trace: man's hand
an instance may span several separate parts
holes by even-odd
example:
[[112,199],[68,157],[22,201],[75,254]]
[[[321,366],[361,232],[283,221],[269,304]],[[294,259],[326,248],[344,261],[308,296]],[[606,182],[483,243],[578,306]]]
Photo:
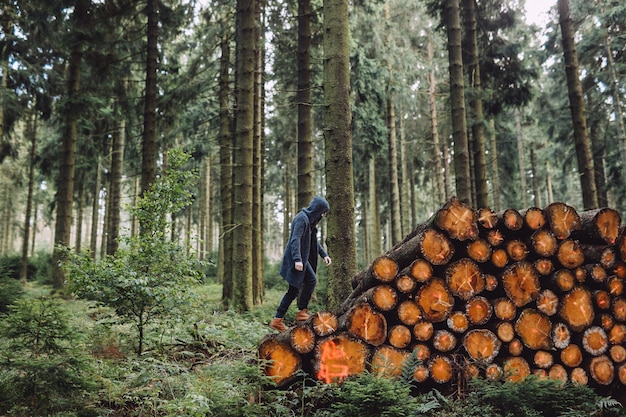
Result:
[[325,262],[328,267],[332,262],[331,258],[328,256],[327,255],[324,259]]
[[303,271],[303,263],[301,262],[295,262],[295,269],[298,271]]

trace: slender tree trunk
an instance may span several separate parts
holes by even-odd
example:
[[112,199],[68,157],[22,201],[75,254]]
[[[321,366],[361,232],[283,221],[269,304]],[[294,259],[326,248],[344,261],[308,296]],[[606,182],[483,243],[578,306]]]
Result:
[[475,203],[477,207],[487,207],[489,203],[488,200],[488,189],[486,171],[486,166],[485,123],[483,112],[482,92],[479,59],[478,52],[477,29],[477,23],[475,3],[476,0],[463,0],[464,22],[466,37],[466,54],[468,61],[466,64],[468,73],[468,86],[473,89],[469,105],[471,114],[471,126],[473,147],[474,173],[474,182],[476,193],[476,201]]
[[253,167],[254,173],[253,196],[253,248],[252,252],[253,260],[253,305],[262,305],[264,293],[264,253],[263,205],[264,163],[263,151],[264,145],[263,125],[264,113],[264,91],[263,74],[264,50],[262,40],[264,36],[263,0],[256,0],[256,20],[261,23],[257,26],[256,42],[258,46],[256,51],[254,93],[254,144]]
[[557,0],[559,16],[559,22],[561,29],[565,68],[571,113],[573,123],[574,137],[580,182],[582,191],[584,209],[598,208],[598,202],[590,140],[588,134],[583,93],[579,73],[579,66],[574,37],[575,33],[570,13],[569,0]]
[[440,204],[444,202],[446,195],[445,191],[444,176],[441,154],[438,127],[437,104],[436,93],[437,89],[435,73],[435,69],[433,61],[433,47],[431,37],[429,33],[427,47],[428,61],[430,69],[429,74],[429,96],[430,110],[431,130],[433,146],[433,150],[432,161],[433,159],[436,174],[435,177],[437,193],[436,198]]
[[209,176],[210,174],[209,159],[208,155],[203,158],[201,162],[200,185],[200,197],[201,195],[200,203],[199,226],[198,253],[197,255],[200,261],[204,261],[207,251],[207,224],[208,220],[207,209],[210,200],[207,194],[209,187],[208,185],[210,180]]
[[521,123],[521,113],[520,109],[517,105],[515,108],[516,142],[517,144],[518,158],[519,171],[520,179],[520,184],[522,203],[522,207],[528,207],[526,175],[526,171],[522,130]]
[[20,276],[21,281],[26,284],[28,277],[28,254],[32,206],[33,206],[34,175],[35,169],[35,160],[37,152],[37,129],[38,121],[37,114],[34,110],[30,116],[30,127],[27,131],[31,141],[29,156],[28,192],[27,196],[23,234],[22,252]]
[[297,195],[298,207],[307,207],[313,196],[313,165],[312,116],[311,65],[311,41],[312,33],[311,24],[312,10],[310,0],[298,0],[298,39],[297,62],[297,94],[296,98],[298,111],[297,135],[298,139],[298,182]]
[[490,152],[491,162],[490,160],[491,168],[492,191],[493,199],[493,209],[497,212],[501,211],[502,204],[501,203],[499,167],[498,160],[498,153],[496,136],[495,121],[493,115],[489,119],[489,131],[488,129],[489,137]]
[[237,57],[236,72],[237,108],[236,115],[235,148],[233,158],[234,195],[233,202],[233,223],[237,230],[233,237],[233,251],[236,255],[232,259],[234,292],[233,305],[237,311],[249,311],[253,305],[252,271],[253,209],[253,148],[254,114],[255,67],[256,51],[255,20],[256,0],[237,0]]
[[536,207],[542,207],[540,191],[538,171],[536,161],[535,150],[535,146],[531,146],[530,153],[531,166],[532,178],[533,200],[532,204]]
[[101,182],[101,176],[100,157],[98,157],[96,169],[96,174],[93,197],[92,212],[92,221],[90,239],[90,250],[92,258],[96,260],[97,250],[97,242],[99,219],[100,200]]
[[80,65],[82,60],[83,48],[81,36],[82,30],[87,24],[89,2],[85,0],[77,0],[72,18],[75,23],[76,34],[69,60],[68,67],[67,89],[68,107],[65,112],[65,122],[60,162],[60,168],[57,186],[57,211],[54,242],[52,274],[52,284],[55,289],[63,289],[65,280],[65,275],[60,265],[60,252],[56,249],[56,245],[68,246],[70,242],[70,234],[71,230],[76,146],[78,133],[78,120],[80,113],[80,82],[81,70]]
[[[141,185],[140,182],[140,177],[136,177],[134,182],[133,191],[133,196],[132,203],[134,207],[136,207],[140,194]],[[132,237],[134,237],[138,234],[139,226],[137,216],[133,214],[131,218],[131,230],[130,232]]]
[[106,253],[113,256],[117,251],[119,244],[120,213],[122,194],[123,162],[124,156],[126,121],[124,116],[121,116],[120,124],[112,136],[112,143],[110,183],[110,190],[107,194],[108,200],[107,204],[109,213],[107,225],[107,240]]
[[337,308],[350,292],[350,279],[357,272],[356,255],[355,220],[350,95],[349,35],[348,0],[324,0],[324,34],[323,38],[324,50],[324,109],[325,169],[327,181],[327,196],[331,209],[331,215],[327,217],[328,227],[328,236],[327,241],[329,252],[334,258],[333,266],[329,270],[328,282],[329,308]]
[[369,219],[368,224],[371,226],[366,228],[370,234],[370,250],[368,253],[369,260],[373,260],[383,252],[381,231],[380,212],[378,197],[379,193],[377,181],[377,176],[376,161],[374,156],[372,156],[369,161],[369,179],[368,183],[369,195]]
[[104,184],[105,194],[103,199],[104,211],[103,209],[104,214],[102,231],[101,236],[100,251],[100,259],[104,258],[106,254],[107,245],[108,237],[107,233],[108,227],[108,223],[110,215],[110,208],[108,204],[111,184],[111,180],[110,176],[105,176],[104,180]]
[[620,147],[622,170],[623,177],[626,177],[626,131],[622,107],[622,96],[620,92],[620,83],[615,66],[613,55],[613,51],[611,50],[609,34],[607,30],[604,38],[607,58],[607,64],[611,78],[611,88],[613,96],[613,104],[615,109],[614,113],[617,131],[617,136]]
[[456,192],[457,198],[472,205],[469,148],[467,134],[463,73],[462,50],[462,37],[461,30],[459,0],[444,0],[444,6],[443,17],[447,31],[447,43],[449,58],[450,92],[452,135],[454,143],[454,161]]
[[[591,146],[594,170],[594,175],[599,207],[606,207],[609,205],[606,181],[604,157],[605,159],[605,145],[600,136],[601,134],[599,125],[601,119],[592,117],[588,121],[588,130],[590,138],[594,138],[591,142]],[[584,91],[586,100],[586,108],[593,114],[599,111],[599,107],[596,103],[593,92],[596,82],[595,78],[591,76],[585,76],[581,83]]]
[[232,264],[233,253],[232,194],[232,143],[231,120],[229,99],[230,93],[229,83],[230,55],[230,47],[228,34],[225,30],[222,34],[221,47],[219,90],[220,114],[219,144],[220,166],[220,200],[221,204],[220,251],[224,255],[219,257],[218,274],[218,279],[223,285],[222,301],[225,307],[229,307],[233,297]]
[[82,249],[82,240],[83,230],[84,212],[85,194],[84,190],[85,186],[83,179],[79,178],[76,183],[76,188],[78,189],[76,215],[75,247],[74,250],[76,253],[80,253]]
[[400,150],[401,182],[401,194],[400,198],[401,204],[402,232],[402,236],[404,236],[412,230],[412,221],[411,210],[412,206],[410,197],[411,191],[411,182],[409,176],[406,136],[404,117],[400,117]]
[[158,0],[147,0],[146,6],[147,22],[146,75],[145,86],[144,109],[144,125],[142,148],[142,182],[141,180],[142,193],[148,189],[154,181],[156,173],[156,111],[157,89],[158,49],[159,26],[158,5]]

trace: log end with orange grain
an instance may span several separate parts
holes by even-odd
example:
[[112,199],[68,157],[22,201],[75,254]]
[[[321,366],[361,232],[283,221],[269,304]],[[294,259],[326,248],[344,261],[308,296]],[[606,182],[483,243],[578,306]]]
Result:
[[412,326],[416,324],[422,317],[421,311],[419,307],[414,300],[405,300],[399,303],[396,312],[397,312],[397,316],[400,322],[408,326]]
[[502,276],[502,284],[507,295],[517,307],[523,306],[536,299],[540,291],[539,275],[533,265],[525,260],[514,264],[505,271]]
[[322,337],[327,336],[333,334],[337,330],[338,326],[338,317],[333,313],[329,311],[320,311],[311,316],[311,322],[312,328],[316,335]]
[[545,215],[550,229],[558,239],[565,239],[569,237],[571,233],[581,228],[581,221],[580,216],[574,207],[562,202],[554,202],[547,206],[544,210]]
[[372,346],[378,346],[384,343],[387,337],[387,322],[385,317],[381,312],[377,311],[367,302],[362,302],[354,306],[344,315],[340,319],[340,328],[345,330],[356,337],[361,339]]
[[577,287],[561,298],[561,305],[559,309],[559,315],[569,326],[573,330],[579,332],[591,325],[595,317],[595,311],[593,304],[592,296],[588,289],[581,287]]
[[476,211],[467,204],[463,202],[456,197],[452,197],[437,213],[435,222],[437,227],[447,233],[450,238],[462,241],[475,239],[478,235],[478,230],[477,215]]
[[548,316],[541,312],[530,308],[522,310],[515,324],[515,330],[526,347],[535,350],[546,350],[552,348],[552,341],[551,337],[552,329],[552,324]]
[[420,255],[432,265],[446,265],[455,253],[455,248],[450,239],[443,233],[432,228],[428,228],[418,236]]
[[396,348],[396,347],[385,345],[383,345],[376,348],[372,357],[371,369],[373,374],[382,377],[392,378],[399,377],[402,373],[405,361],[409,358],[410,354],[408,351]]
[[485,287],[485,280],[483,274],[477,264],[469,258],[463,258],[449,265],[445,270],[446,283],[451,293],[462,300],[467,300],[483,291]]
[[443,279],[438,278],[434,278],[421,287],[417,294],[416,301],[422,310],[424,319],[434,322],[441,322],[446,320],[450,313],[454,305],[454,299]]
[[463,346],[470,357],[476,361],[487,364],[491,363],[499,353],[501,342],[497,336],[492,332],[486,329],[473,329],[466,333],[463,339]]
[[281,341],[277,340],[280,334],[270,334],[262,338],[259,344],[258,351],[259,358],[263,361],[264,374],[269,377],[279,386],[285,385],[294,379],[298,371],[302,369],[302,360],[301,355],[292,348],[289,342],[285,340]]
[[366,371],[370,359],[371,351],[369,346],[364,342],[346,333],[340,333],[321,339],[317,344],[314,351],[313,370],[317,379],[326,383],[339,382],[352,375],[360,374]]
[[615,244],[619,234],[621,223],[621,216],[616,210],[606,207],[604,208],[594,209],[581,212],[579,215],[581,220],[581,228],[573,232],[572,236],[578,239],[583,239],[591,243],[603,243],[611,245]]

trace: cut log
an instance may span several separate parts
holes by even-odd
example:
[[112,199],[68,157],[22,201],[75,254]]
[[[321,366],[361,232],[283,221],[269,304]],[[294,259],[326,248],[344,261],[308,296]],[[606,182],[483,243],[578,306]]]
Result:
[[626,265],[622,262],[616,262],[614,269],[614,272],[617,278],[624,280],[626,280]]
[[536,366],[542,369],[547,369],[551,367],[554,363],[554,359],[552,353],[547,351],[539,350],[534,354],[533,361]]
[[437,355],[432,357],[429,361],[429,370],[431,377],[431,379],[437,383],[442,384],[449,382],[453,376],[453,367],[451,359],[447,356]]
[[524,350],[524,346],[521,340],[517,338],[513,338],[508,344],[508,350],[510,355],[513,356],[520,356]]
[[610,294],[606,291],[602,290],[596,290],[593,295],[594,298],[594,302],[597,307],[602,310],[606,310],[610,309],[611,305],[611,298]]
[[527,245],[520,240],[514,239],[510,240],[506,243],[506,250],[509,257],[511,261],[516,262],[524,260],[527,256],[529,252]]
[[609,335],[609,342],[612,344],[622,344],[626,342],[626,324],[621,323],[617,323],[612,326],[609,330],[608,337]]
[[496,330],[498,338],[502,341],[506,343],[511,342],[515,336],[515,332],[513,324],[504,320],[503,322],[498,323]]
[[613,317],[609,314],[602,314],[600,317],[600,324],[602,328],[608,331],[614,327],[615,321]]
[[309,325],[305,324],[299,324],[290,328],[286,331],[280,334],[288,334],[289,336],[290,344],[293,349],[300,354],[306,354],[313,351],[315,344],[316,340],[316,336],[312,329]]
[[503,227],[506,235],[507,231],[511,232],[515,232],[521,229],[524,224],[524,220],[521,214],[516,210],[512,208],[509,208],[498,214],[501,219],[500,223]]
[[528,308],[522,311],[515,324],[515,328],[516,332],[521,339],[525,346],[535,350],[546,350],[552,348],[551,331],[552,333],[552,324],[549,319],[548,316],[541,312],[530,308]]
[[569,237],[571,233],[581,228],[581,220],[579,214],[573,207],[561,202],[555,202],[547,206],[544,210],[545,215],[550,229],[558,239],[565,239]]
[[475,262],[482,263],[486,262],[490,259],[492,251],[491,245],[485,240],[480,238],[475,240],[468,243],[466,249],[468,257]]
[[616,244],[620,257],[620,258],[622,262],[626,262],[626,228],[622,228],[620,235]]
[[607,285],[609,292],[609,294],[613,297],[617,297],[622,295],[624,290],[624,280],[620,279],[615,276],[609,278]]
[[571,333],[569,327],[565,323],[559,322],[554,325],[552,331],[552,342],[557,349],[563,349],[570,345],[571,339]]
[[364,342],[353,337],[346,333],[340,333],[321,339],[316,345],[313,363],[314,374],[318,380],[328,383],[335,382],[339,382],[352,375],[364,373],[370,358],[370,348]]
[[415,291],[417,287],[417,282],[412,276],[405,274],[400,274],[395,280],[395,286],[397,290],[401,293],[405,294],[409,294]]
[[375,347],[383,344],[387,337],[387,322],[383,314],[377,311],[367,302],[363,302],[354,306],[345,314],[339,320],[339,328],[347,330],[352,335]]
[[614,245],[618,237],[621,224],[621,218],[619,214],[616,210],[609,208],[602,208],[580,212],[581,226],[580,230],[572,232],[572,237],[592,243],[596,243]]
[[504,243],[504,236],[500,230],[496,229],[491,229],[487,234],[486,241],[493,247],[497,247]]
[[457,197],[453,197],[440,209],[436,215],[436,223],[437,227],[446,232],[449,237],[461,241],[469,239],[472,240],[477,238],[478,234],[477,213],[467,204],[460,201]]
[[422,314],[420,309],[418,305],[412,300],[405,300],[400,303],[397,308],[397,313],[399,321],[404,324],[408,326],[412,326],[416,324],[422,318]]
[[398,266],[397,262],[393,259],[387,256],[381,256],[374,261],[372,265],[372,270],[374,275],[378,281],[384,283],[388,283],[392,281],[396,276],[398,272]]
[[561,306],[559,310],[560,317],[563,318],[572,330],[579,332],[590,326],[595,318],[595,312],[593,306],[592,297],[589,291],[582,287],[577,287],[567,294],[561,299]]
[[453,333],[447,330],[439,330],[434,333],[433,339],[433,347],[437,350],[441,352],[448,352],[455,348],[457,344],[457,340]]
[[452,331],[456,333],[464,333],[468,329],[469,325],[469,321],[466,314],[460,311],[456,311],[451,313],[447,320],[448,328]]
[[534,261],[533,265],[539,274],[543,276],[546,276],[553,272],[554,268],[554,264],[551,259],[547,258],[541,258]]
[[583,250],[578,241],[570,239],[567,239],[561,242],[557,250],[557,259],[561,265],[565,268],[573,269],[583,265],[584,261],[584,254]]
[[573,273],[568,269],[560,269],[554,273],[552,277],[552,281],[555,287],[559,290],[563,292],[567,292],[572,290],[576,283],[576,279]]
[[515,317],[517,312],[517,308],[509,298],[504,297],[494,300],[494,312],[497,318],[501,320],[511,320]]
[[338,325],[338,319],[336,315],[329,311],[324,311],[319,311],[311,316],[311,322],[312,328],[314,332],[317,336],[323,337],[332,334],[337,331]]
[[389,331],[388,337],[388,341],[390,345],[396,348],[401,349],[408,347],[411,342],[412,338],[412,332],[406,325],[398,324],[391,327]]
[[536,299],[540,290],[540,286],[538,274],[532,264],[526,261],[521,261],[511,266],[503,273],[502,280],[503,286],[506,293],[509,298],[517,307],[523,306]]
[[587,329],[586,329],[583,335],[582,342],[583,348],[589,353],[594,356],[598,356],[604,354],[608,349],[609,345],[609,341],[608,337],[606,333],[601,327],[597,326],[593,326]]
[[581,385],[583,386],[587,386],[588,384],[588,377],[587,373],[583,368],[577,367],[572,370],[570,374],[570,379],[573,384]]
[[424,318],[435,323],[445,321],[449,315],[454,305],[454,298],[447,288],[444,281],[439,278],[434,278],[426,283],[417,293],[416,301],[423,313]]
[[495,275],[491,274],[484,274],[485,282],[485,289],[488,291],[494,291],[498,286],[498,279]]
[[543,211],[543,210],[537,207],[530,207],[530,208],[520,211],[520,215],[524,218],[524,226],[530,230],[535,231],[543,228],[547,224],[547,220]]
[[451,293],[462,300],[467,300],[483,291],[485,287],[484,277],[477,264],[469,258],[463,258],[458,261],[451,264],[446,270],[445,274],[446,278],[446,282]]
[[478,214],[478,222],[479,226],[485,229],[491,229],[495,228],[498,222],[498,217],[496,213],[492,209],[483,207],[483,208],[478,209],[477,216]]
[[626,348],[622,345],[615,345],[611,347],[609,351],[609,355],[612,361],[616,363],[620,363],[626,361]]
[[434,333],[434,327],[431,321],[420,321],[414,325],[413,330],[413,334],[416,340],[424,342],[430,340]]
[[399,264],[395,259],[387,255],[383,255],[375,259],[373,263],[367,268],[361,271],[352,278],[351,283],[353,290],[352,294],[344,302],[339,315],[346,310],[356,297],[360,296],[363,292],[376,285],[383,283],[391,283],[399,272]]
[[497,268],[502,269],[500,268],[504,268],[507,265],[509,261],[509,257],[507,252],[505,249],[499,248],[501,249],[496,249],[492,252],[491,257],[491,264]]
[[414,278],[419,282],[422,283],[426,282],[432,278],[433,270],[432,264],[427,261],[423,259],[417,259],[410,265],[410,275]]
[[413,372],[413,380],[417,382],[418,383],[423,383],[428,380],[430,374],[429,370],[427,366],[423,364],[417,364]]
[[557,240],[554,234],[550,231],[546,229],[541,229],[536,231],[531,235],[530,240],[530,247],[534,253],[542,257],[548,257],[552,256],[556,253],[558,246]]
[[431,356],[431,353],[430,348],[427,344],[421,343],[417,343],[412,347],[412,352],[415,356],[417,360],[424,362],[428,360]]
[[480,325],[484,324],[492,317],[493,309],[490,303],[485,297],[480,296],[476,296],[471,299],[467,301],[466,306],[465,312],[467,316],[470,323],[474,325]]
[[555,293],[548,289],[544,289],[546,290],[541,291],[536,301],[536,305],[539,311],[540,311],[548,316],[552,316],[556,314],[558,310],[559,300]]
[[616,252],[614,246],[599,245],[581,244],[585,259],[585,262],[590,263],[597,263],[608,270],[611,270],[615,265],[617,261],[617,257]]
[[530,367],[528,363],[524,358],[518,356],[516,357],[511,357],[505,360],[503,367],[503,373],[505,380],[513,382],[518,382],[522,381],[527,378],[530,374]]
[[472,359],[481,363],[488,364],[492,362],[499,353],[501,342],[497,336],[492,332],[486,329],[475,329],[470,331],[463,337],[463,346],[468,354]]
[[626,322],[626,298],[621,296],[614,298],[612,305],[612,312],[615,319],[621,322]]
[[434,229],[430,228],[424,231],[420,236],[419,245],[419,250],[422,257],[433,265],[443,265],[447,264],[455,253],[455,247],[446,235]]
[[268,334],[261,339],[258,349],[259,358],[263,361],[263,366],[264,374],[272,379],[277,386],[282,386],[294,380],[298,371],[302,368],[302,357],[290,345],[288,341],[284,339],[281,341],[277,340],[280,334]]
[[560,353],[560,358],[562,363],[566,366],[572,368],[578,367],[582,363],[583,359],[583,354],[581,350],[578,345],[570,344],[564,348]]
[[618,378],[622,385],[626,385],[626,364],[622,364],[618,369]]
[[608,385],[612,383],[615,375],[615,371],[613,363],[608,356],[602,355],[592,358],[589,365],[590,375],[594,381],[601,385]]
[[371,288],[363,294],[362,299],[369,302],[378,310],[383,312],[390,311],[395,308],[398,302],[398,293],[389,285],[382,284]]
[[381,347],[376,348],[372,358],[372,362],[371,366],[373,374],[379,377],[392,378],[398,377],[402,374],[404,363],[409,357],[410,353],[404,350],[398,349],[394,347],[386,345],[379,346]]
[[566,370],[562,365],[558,364],[553,364],[550,368],[548,372],[548,377],[553,380],[560,381],[564,383],[567,382],[568,378],[568,374]]
[[485,370],[485,377],[491,380],[499,380],[504,376],[504,372],[501,366],[497,364],[493,364],[488,365]]

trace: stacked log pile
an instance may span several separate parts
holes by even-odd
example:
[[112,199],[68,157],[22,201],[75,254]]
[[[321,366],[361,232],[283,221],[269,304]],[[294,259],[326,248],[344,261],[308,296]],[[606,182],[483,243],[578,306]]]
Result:
[[337,311],[323,311],[280,334],[269,334],[259,343],[259,357],[266,360],[264,370],[279,386],[288,384],[301,369],[320,381],[331,382],[368,370],[382,376],[405,375],[408,364],[417,386],[443,385],[474,376],[518,381],[532,374],[593,386],[607,392],[624,391],[626,382],[626,296],[623,291],[626,274],[626,238],[619,213],[609,208],[578,212],[566,203],[553,203],[543,209],[531,208],[522,211],[508,209],[498,214],[487,208],[475,210],[453,197],[434,216],[352,279],[353,291]]

